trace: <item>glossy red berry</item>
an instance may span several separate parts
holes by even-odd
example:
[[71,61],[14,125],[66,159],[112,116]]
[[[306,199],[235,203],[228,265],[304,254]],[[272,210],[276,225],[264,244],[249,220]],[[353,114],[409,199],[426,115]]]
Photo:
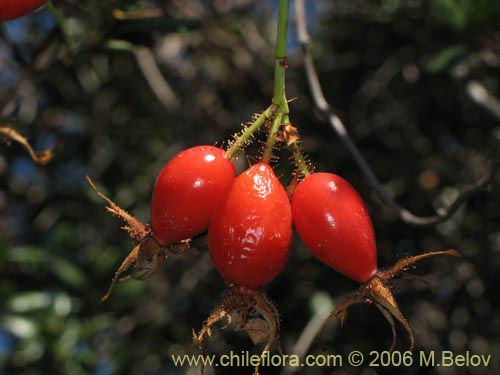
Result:
[[292,202],[293,221],[298,234],[308,249],[320,260],[333,269],[360,283],[364,283],[370,280],[377,272],[376,247],[375,236],[371,220],[362,199],[352,186],[344,179],[334,174],[326,173],[316,173],[308,176],[299,183],[293,195]]
[[236,178],[217,206],[209,225],[209,249],[212,260],[215,267],[226,281],[232,284],[248,288],[257,288],[270,282],[282,271],[287,261],[292,235],[292,223],[291,208],[287,194],[271,167],[264,163],[258,163],[248,169]]
[[30,13],[34,11],[41,6],[46,3],[46,0],[0,0],[0,20],[9,20],[21,17]]
[[163,246],[196,236],[206,231],[208,227],[209,219],[216,205],[223,193],[231,184],[236,174],[234,164],[225,157],[224,151],[216,147],[210,146],[198,146],[183,151],[178,154],[166,164],[159,174],[154,186],[151,204],[152,226],[152,232],[155,239]]

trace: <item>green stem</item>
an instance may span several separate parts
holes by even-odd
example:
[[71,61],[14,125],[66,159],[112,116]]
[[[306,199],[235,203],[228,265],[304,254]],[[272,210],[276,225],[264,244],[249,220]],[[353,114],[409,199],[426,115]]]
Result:
[[266,142],[261,160],[264,163],[269,163],[272,157],[272,153],[278,132],[280,127],[282,123],[283,115],[281,112],[278,112],[275,117]]
[[311,169],[307,161],[304,157],[302,149],[298,142],[293,142],[295,143],[290,144],[289,147],[293,155],[294,161],[297,168],[301,174],[305,177],[306,177],[312,173]]
[[287,67],[287,34],[289,10],[289,0],[280,0],[278,18],[275,57],[274,90],[271,105],[248,127],[239,135],[235,139],[226,152],[226,158],[231,159],[235,156],[238,151],[244,148],[254,133],[268,120],[272,120],[272,125],[268,135],[261,161],[267,163],[271,160],[274,146],[279,131],[282,124],[289,122],[289,109],[285,89],[285,75]]
[[265,145],[263,155],[261,159],[262,162],[269,163],[280,126],[284,123],[288,122],[289,109],[286,97],[285,80],[287,65],[287,36],[289,9],[289,0],[280,0],[278,18],[275,55],[274,89],[271,107],[276,107],[276,114]]
[[255,132],[259,130],[266,120],[272,118],[274,115],[275,109],[273,105],[271,105],[249,126],[245,129],[241,135],[239,135],[227,150],[225,156],[228,159],[233,159],[236,153],[240,150],[244,148],[248,141],[252,136]]
[[288,114],[288,108],[285,90],[285,74],[287,67],[287,34],[289,10],[289,0],[280,0],[278,18],[275,54],[275,67],[274,86],[274,90],[272,102],[280,107]]

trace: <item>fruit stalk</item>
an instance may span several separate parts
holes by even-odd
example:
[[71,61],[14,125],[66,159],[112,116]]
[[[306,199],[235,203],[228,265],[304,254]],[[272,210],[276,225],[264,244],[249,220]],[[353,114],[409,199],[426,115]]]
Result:
[[288,65],[287,60],[287,34],[288,24],[289,4],[289,0],[280,0],[278,19],[275,53],[275,64],[274,87],[274,91],[272,101],[275,105],[279,106],[285,109],[284,104],[286,107],[286,113],[288,113],[288,109],[285,91],[285,73]]
[[311,168],[306,159],[304,156],[302,149],[298,142],[294,142],[288,146],[292,153],[294,162],[297,168],[298,172],[301,176],[305,177],[309,176],[312,172]]
[[264,112],[260,114],[254,122],[253,122],[237,137],[235,139],[227,150],[226,153],[226,158],[230,160],[230,159],[234,158],[238,151],[244,148],[248,141],[256,131],[258,131],[265,122],[268,119],[272,118],[275,110],[275,106],[271,105]]
[[281,125],[289,122],[289,112],[288,103],[286,98],[285,83],[286,70],[288,66],[287,57],[287,37],[289,6],[289,0],[280,0],[278,17],[277,34],[276,38],[275,57],[274,88],[271,107],[276,107],[277,111],[265,145],[263,155],[261,161],[268,163],[272,156],[272,152],[276,139],[278,131]]

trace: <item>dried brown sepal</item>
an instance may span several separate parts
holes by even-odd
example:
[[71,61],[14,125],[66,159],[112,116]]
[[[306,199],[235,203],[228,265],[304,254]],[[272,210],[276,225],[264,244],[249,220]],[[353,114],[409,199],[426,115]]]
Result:
[[300,140],[300,136],[297,128],[292,125],[288,123],[281,125],[281,126],[276,138],[276,141],[285,143],[288,146]]
[[[138,280],[145,280],[161,271],[165,263],[168,251],[175,254],[181,254],[191,249],[200,247],[206,240],[206,236],[201,236],[196,239],[195,246],[192,246],[193,240],[186,240],[166,246],[160,245],[149,232],[146,236],[129,254],[115,273],[110,286],[106,294],[101,298],[100,303],[105,302],[109,297],[117,281],[124,281],[133,277]],[[130,275],[119,277],[124,273],[133,267],[139,272],[144,271],[135,276]]]
[[[121,218],[127,224],[121,228],[128,232],[135,245],[136,245],[122,263],[115,273],[110,286],[106,294],[100,300],[101,303],[108,299],[117,281],[124,281],[132,277],[139,280],[144,280],[149,278],[160,271],[163,267],[166,259],[167,251],[177,254],[181,254],[192,248],[197,248],[206,247],[207,235],[201,235],[193,239],[187,239],[180,242],[164,246],[158,243],[152,234],[150,225],[143,223],[120,207],[101,192],[100,192],[88,175],[86,177],[87,181],[96,194],[105,200],[107,204],[106,210],[112,214]],[[121,276],[131,268],[133,268],[140,273],[136,275]]]
[[281,136],[283,140],[286,144],[288,146],[300,140],[300,135],[297,128],[294,126],[290,124],[286,124],[283,128],[281,132]]
[[137,243],[141,242],[150,232],[149,226],[142,223],[136,218],[127,212],[116,204],[110,199],[101,192],[97,188],[89,176],[85,176],[87,181],[96,194],[105,200],[108,205],[105,209],[112,214],[122,219],[126,224],[122,229],[128,232],[133,241]]
[[263,319],[258,317],[248,317],[245,322],[241,324],[237,324],[235,331],[241,330],[246,331],[252,342],[255,345],[259,344],[265,341],[269,338],[269,330],[267,322]]
[[145,280],[161,270],[164,264],[166,257],[166,248],[162,247],[152,236],[150,226],[142,223],[119,206],[97,189],[90,177],[86,176],[87,181],[93,190],[107,202],[106,210],[112,214],[121,218],[126,224],[122,229],[126,230],[136,245],[122,263],[115,273],[110,286],[106,294],[100,300],[101,303],[108,299],[117,281],[123,281],[133,277],[130,275],[119,277],[134,266],[136,271],[144,271],[133,278],[141,280]]
[[421,260],[432,256],[443,255],[448,255],[458,257],[462,256],[458,251],[451,249],[447,250],[430,252],[415,256],[402,259],[397,262],[396,265],[386,270],[380,272],[380,276],[381,278],[389,280],[397,276],[411,268],[414,267],[417,262]]
[[383,314],[391,326],[393,337],[393,343],[391,347],[391,351],[393,350],[397,339],[394,321],[392,318],[388,320],[388,316],[396,318],[403,326],[407,332],[410,340],[410,344],[409,351],[413,350],[414,344],[414,337],[413,332],[408,322],[400,310],[394,297],[390,280],[384,280],[379,277],[374,277],[366,286],[366,298],[372,302],[382,311],[387,311]]
[[450,250],[430,252],[416,256],[406,258],[399,261],[392,267],[386,270],[379,271],[371,280],[360,286],[359,290],[349,296],[333,310],[323,324],[321,332],[323,332],[327,324],[332,320],[336,318],[343,324],[347,316],[347,311],[350,306],[357,303],[373,303],[382,313],[391,327],[393,337],[393,341],[390,350],[393,351],[395,347],[397,338],[395,326],[395,319],[401,323],[407,332],[410,340],[410,346],[409,350],[413,350],[414,344],[414,337],[413,332],[408,322],[400,310],[394,297],[392,281],[395,277],[400,276],[407,279],[414,279],[423,283],[433,289],[428,282],[418,276],[413,275],[406,272],[410,267],[414,267],[417,262],[427,257],[439,255],[447,255],[459,257],[460,255],[457,250]]
[[[232,322],[231,314],[235,313],[237,314],[235,331],[244,331],[248,334],[254,345],[267,341],[262,353],[268,352],[275,341],[279,344],[279,317],[277,309],[261,289],[249,289],[236,287],[232,287],[228,293],[224,295],[214,308],[208,318],[204,323],[198,334],[193,330],[193,341],[194,345],[200,348],[205,355],[207,342],[212,333],[213,326],[222,320],[226,320],[227,324],[222,327],[223,329],[229,326]],[[254,375],[259,374],[260,362],[254,369]]]
[[138,272],[143,271],[143,272],[133,277],[139,280],[143,280],[147,279],[158,272],[163,268],[166,258],[166,249],[158,244],[153,237],[148,236],[136,246],[134,248],[126,258],[115,273],[110,286],[106,294],[101,298],[100,303],[105,302],[109,297],[117,281],[124,281],[131,278],[133,275],[128,275],[120,278],[120,276],[132,267]]
[[[394,351],[396,344],[397,333],[393,316],[390,312],[383,307],[377,304],[375,304],[375,305],[387,320],[391,328],[392,338],[392,342],[389,351],[392,352]],[[413,334],[411,337],[413,338]]]
[[51,161],[54,156],[53,152],[49,150],[38,151],[34,151],[27,139],[18,132],[12,128],[8,126],[0,126],[0,135],[6,138],[7,143],[14,141],[20,144],[25,148],[32,158],[37,164],[44,165]]
[[191,248],[191,244],[192,240],[191,239],[187,239],[177,243],[175,243],[168,246],[168,250],[173,253],[177,254],[181,254],[185,252],[187,250]]

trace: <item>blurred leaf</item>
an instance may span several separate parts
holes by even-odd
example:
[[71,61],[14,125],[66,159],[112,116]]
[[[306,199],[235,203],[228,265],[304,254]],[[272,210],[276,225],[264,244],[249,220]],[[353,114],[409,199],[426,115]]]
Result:
[[426,65],[426,69],[431,73],[438,73],[447,70],[450,66],[455,64],[462,59],[470,54],[470,50],[464,46],[456,45],[445,49],[435,55],[428,61]]
[[82,333],[82,337],[90,337],[106,328],[110,323],[114,321],[115,317],[105,314],[101,314],[90,318],[82,322],[80,322],[83,328]]
[[24,247],[15,247],[8,250],[7,255],[9,261],[14,262],[26,264],[34,264],[34,265],[42,263],[49,261],[51,257],[50,253],[45,250],[35,247],[31,247],[28,246]]
[[434,17],[438,19],[442,22],[458,30],[463,30],[468,27],[485,24],[490,20],[494,20],[494,17],[497,16],[500,11],[500,1],[496,0],[430,0],[428,4]]
[[32,291],[28,291],[30,292],[18,293],[9,300],[7,304],[7,307],[10,312],[20,314],[33,313],[39,311],[44,311],[50,315],[54,315],[58,317],[64,317],[70,314],[73,310],[73,303],[69,295],[63,292],[58,293],[43,291],[45,292]]
[[0,323],[4,328],[6,330],[10,332],[15,336],[21,338],[26,338],[26,339],[34,337],[37,333],[38,329],[36,320],[29,319],[25,317],[14,315],[5,315],[0,318]]
[[82,228],[79,228],[72,224],[64,222],[59,222],[54,226],[53,230],[53,234],[50,240],[50,244],[49,248],[51,249],[50,253],[54,256],[60,256],[66,259],[68,256],[68,248],[74,248],[76,244],[80,238],[82,234]]
[[16,359],[21,363],[32,363],[38,361],[42,356],[44,352],[45,347],[43,341],[36,337],[32,339],[27,339],[22,341],[15,355]]
[[30,312],[34,310],[44,309],[48,307],[51,303],[52,298],[49,293],[45,292],[41,292],[31,291],[33,292],[18,293],[9,301],[7,305],[9,310],[13,312],[19,313],[23,313]]
[[88,281],[86,275],[76,266],[69,261],[55,256],[46,250],[34,247],[14,247],[9,250],[8,257],[10,261],[22,264],[28,264],[35,265],[41,268],[50,270],[62,280],[65,284],[75,288],[82,288],[87,286]]
[[471,12],[471,8],[472,4],[470,0],[431,0],[429,4],[430,4],[431,9],[434,16],[439,19],[443,22],[457,29],[464,29],[466,25],[467,21],[467,14]]
[[133,279],[124,280],[123,282],[118,282],[114,290],[114,293],[116,300],[125,301],[130,301],[135,300],[139,297],[144,293],[145,281]]
[[61,259],[53,259],[49,264],[52,271],[63,281],[68,285],[78,289],[83,288],[87,286],[88,282],[86,275],[79,268],[68,261]]
[[[127,254],[125,253],[127,249],[124,245],[123,247],[115,246],[107,246],[103,248],[97,246],[87,250],[85,261],[93,271],[93,275],[106,278],[106,280],[111,279],[111,275],[113,274],[123,261]],[[127,251],[131,251],[130,247]]]
[[64,317],[70,314],[73,310],[73,302],[68,294],[64,293],[59,293],[54,297],[53,308],[55,314],[61,317]]
[[56,355],[62,358],[67,358],[71,357],[73,353],[72,353],[81,335],[81,326],[79,322],[74,320],[69,320],[71,321],[67,321],[60,336],[56,341],[55,345],[55,349]]
[[[135,48],[133,44],[123,40],[113,39],[106,42],[106,45],[110,50],[122,52],[133,53],[134,49]],[[103,191],[105,190],[101,190],[101,187],[99,187],[99,190]]]

